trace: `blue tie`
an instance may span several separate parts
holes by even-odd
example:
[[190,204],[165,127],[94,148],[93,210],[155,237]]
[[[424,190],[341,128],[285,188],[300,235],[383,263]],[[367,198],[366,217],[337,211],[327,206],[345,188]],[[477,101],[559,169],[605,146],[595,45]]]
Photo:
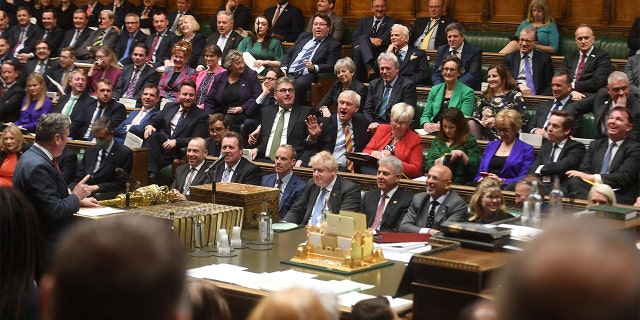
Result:
[[600,174],[604,174],[608,173],[608,168],[609,168],[612,156],[612,151],[614,147],[615,145],[616,147],[616,142],[612,142],[609,146],[609,147],[605,155],[604,159],[600,172]]
[[299,77],[303,72],[305,67],[304,62],[304,60],[310,60],[312,54],[320,42],[320,41],[316,39],[312,40],[314,41],[313,45],[307,49],[304,53],[301,58],[294,63],[289,70],[290,75],[291,74],[295,76],[293,77]]
[[129,53],[130,51],[131,45],[133,41],[134,36],[130,34],[124,54],[120,60],[118,61],[121,62],[127,58],[129,57]]
[[312,216],[312,221],[311,221],[313,226],[317,225],[317,219],[321,212],[324,206],[324,201],[326,189],[322,188],[321,188],[319,197],[318,197],[313,209]]
[[378,115],[381,117],[384,117],[388,108],[390,92],[392,88],[390,84],[387,84],[383,93],[383,96],[382,101]]

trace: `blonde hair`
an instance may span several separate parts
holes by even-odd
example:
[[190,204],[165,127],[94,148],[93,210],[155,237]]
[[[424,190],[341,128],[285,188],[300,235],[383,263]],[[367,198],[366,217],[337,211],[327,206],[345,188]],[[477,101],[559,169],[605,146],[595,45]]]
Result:
[[42,75],[35,72],[29,75],[26,82],[28,87],[28,82],[34,80],[38,82],[42,86],[39,96],[35,97],[31,95],[28,89],[26,92],[25,101],[22,107],[21,111],[27,110],[32,100],[38,100],[35,106],[35,110],[39,110],[43,105],[46,98],[46,87],[44,79]]
[[531,12],[533,9],[537,9],[543,11],[544,15],[544,24],[547,25],[555,21],[551,12],[551,8],[547,0],[532,0],[528,7],[527,17],[526,21],[530,23],[534,23],[534,18]]
[[497,126],[508,125],[516,131],[520,131],[522,124],[522,120],[519,112],[514,109],[506,108],[498,112],[495,117],[495,125]]
[[332,154],[327,151],[321,151],[310,158],[309,165],[311,167],[322,164],[323,165],[328,169],[333,171],[337,170],[338,166],[338,164],[335,158],[333,158]]
[[0,135],[0,150],[5,151],[9,151],[4,144],[4,138],[7,133],[11,133],[15,139],[16,140],[16,144],[19,150],[25,142],[24,138],[21,132],[21,130],[15,125],[11,124],[6,127],[5,128]]
[[337,302],[334,296],[320,295],[308,289],[296,287],[270,295],[263,299],[253,311],[248,319],[251,320],[337,320],[339,317]]
[[[188,21],[191,25],[194,33],[200,30],[200,25],[195,18],[191,15],[183,15],[179,20],[179,25],[183,22]],[[183,34],[180,28],[178,27],[175,32],[177,36],[182,36]]]
[[470,200],[470,205],[473,215],[468,219],[471,221],[477,220],[484,215],[482,204],[481,205],[482,197],[487,193],[495,193],[499,194],[501,198],[500,203],[498,210],[503,212],[507,212],[507,209],[504,197],[502,194],[502,188],[500,184],[496,180],[489,178],[484,178],[478,185],[475,192],[472,196]]

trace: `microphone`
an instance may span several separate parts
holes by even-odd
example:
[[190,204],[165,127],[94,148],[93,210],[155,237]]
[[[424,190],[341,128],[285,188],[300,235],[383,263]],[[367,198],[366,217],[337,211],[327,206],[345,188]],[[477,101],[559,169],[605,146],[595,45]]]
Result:
[[134,189],[136,189],[140,186],[140,182],[132,176],[127,173],[124,169],[118,167],[118,168],[115,169],[115,171],[118,176],[119,177],[124,178],[128,181],[126,182],[132,182],[135,184]]
[[209,172],[210,170],[214,169],[215,166],[224,159],[224,156],[222,154],[208,167],[205,171],[205,172]]

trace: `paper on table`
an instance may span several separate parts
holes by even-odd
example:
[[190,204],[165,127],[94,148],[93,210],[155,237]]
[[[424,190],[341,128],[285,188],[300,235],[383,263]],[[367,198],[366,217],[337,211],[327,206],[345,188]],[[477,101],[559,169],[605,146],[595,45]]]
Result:
[[243,58],[246,66],[260,74],[265,68],[264,66],[256,67],[254,67],[254,64],[256,60],[249,52],[244,52],[243,54]]
[[125,210],[115,208],[105,207],[100,207],[98,208],[81,208],[78,212],[78,214],[88,216],[92,216],[92,217],[105,215],[117,213],[124,212]]
[[275,231],[285,231],[298,228],[299,227],[297,224],[293,223],[282,222],[280,223],[273,223],[272,228]]

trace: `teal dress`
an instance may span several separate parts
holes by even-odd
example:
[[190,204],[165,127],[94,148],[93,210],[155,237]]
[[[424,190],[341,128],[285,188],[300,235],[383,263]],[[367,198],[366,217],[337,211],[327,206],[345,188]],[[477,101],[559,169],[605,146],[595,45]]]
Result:
[[480,161],[480,154],[476,138],[471,135],[469,135],[466,142],[460,146],[448,146],[445,142],[440,140],[439,137],[435,137],[430,147],[428,154],[424,159],[423,166],[423,170],[426,174],[434,165],[434,161],[445,154],[449,154],[454,150],[462,150],[469,158],[467,165],[463,165],[460,161],[455,167],[453,174],[453,183],[457,185],[465,185],[473,180],[478,169]]
[[[238,46],[237,50],[243,52],[247,52],[251,54],[256,60],[269,60],[273,61],[276,60],[281,61],[283,56],[284,52],[281,41],[272,37],[268,48],[263,48],[262,43],[257,41],[251,45],[251,37],[245,37]],[[258,75],[264,76],[266,74],[266,70]]]
[[538,41],[539,45],[552,46],[554,53],[558,53],[559,41],[559,34],[558,30],[557,25],[553,22],[547,25],[543,25],[539,27],[534,27],[530,22],[523,21],[519,26],[516,32],[516,37],[519,37],[522,29],[526,27],[531,27],[536,29],[536,34]]

